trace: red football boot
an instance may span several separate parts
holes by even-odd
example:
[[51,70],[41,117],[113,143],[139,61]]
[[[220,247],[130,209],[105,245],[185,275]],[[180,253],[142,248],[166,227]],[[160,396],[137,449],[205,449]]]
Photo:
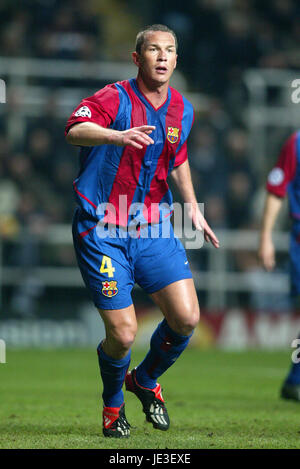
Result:
[[160,384],[159,384],[153,389],[146,388],[141,386],[137,383],[136,376],[136,369],[133,369],[132,372],[127,373],[125,378],[125,382],[126,390],[134,393],[138,398],[141,402],[143,406],[143,411],[146,416],[146,420],[152,424],[154,428],[159,429],[164,431],[169,429],[170,422],[169,417],[164,402],[162,395],[162,390]]
[[118,408],[119,407],[103,407],[103,434],[105,437],[122,438],[128,438],[130,435],[130,425],[127,420],[125,414],[125,404],[122,404],[122,406]]

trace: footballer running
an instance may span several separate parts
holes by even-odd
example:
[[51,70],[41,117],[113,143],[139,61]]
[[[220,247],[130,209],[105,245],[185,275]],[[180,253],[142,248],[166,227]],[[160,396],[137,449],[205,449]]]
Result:
[[[190,102],[168,83],[177,64],[177,40],[174,32],[164,25],[152,25],[138,33],[132,58],[137,68],[137,77],[105,86],[93,95],[82,100],[70,117],[66,126],[66,138],[69,143],[80,147],[80,172],[73,185],[78,206],[73,219],[73,240],[78,263],[84,282],[105,325],[106,336],[97,348],[100,371],[103,383],[103,433],[105,437],[129,437],[130,427],[125,414],[124,396],[122,388],[124,382],[127,391],[134,393],[140,401],[147,420],[158,430],[168,430],[170,421],[158,379],[177,359],[185,349],[199,321],[200,313],[196,291],[184,248],[174,234],[170,220],[171,213],[166,213],[164,206],[172,207],[172,195],[167,183],[168,175],[173,180],[185,203],[191,204],[190,216],[195,227],[203,232],[205,240],[218,249],[219,241],[199,210],[192,183],[187,151],[187,141],[194,119],[194,111]],[[131,352],[137,330],[137,321],[131,293],[136,282],[160,308],[163,318],[152,334],[149,351],[142,362],[129,372]],[[169,226],[169,237],[161,236],[161,230],[167,219]],[[157,234],[152,236],[154,226]],[[143,207],[139,211],[132,207]]]

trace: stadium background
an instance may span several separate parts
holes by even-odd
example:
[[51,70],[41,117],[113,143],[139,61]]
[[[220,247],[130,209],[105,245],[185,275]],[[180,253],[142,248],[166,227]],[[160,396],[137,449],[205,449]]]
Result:
[[[241,348],[251,346],[288,347],[300,325],[299,316],[290,314],[288,267],[288,221],[285,210],[280,218],[275,239],[279,250],[277,270],[271,274],[263,272],[256,260],[257,234],[263,206],[265,177],[275,161],[284,139],[299,126],[300,106],[292,102],[292,81],[299,76],[300,7],[296,0],[192,0],[188,2],[172,1],[102,0],[68,1],[46,0],[2,0],[0,7],[0,78],[6,82],[7,103],[0,106],[0,336],[8,346],[65,346],[96,345],[103,332],[101,322],[88,297],[75,262],[70,227],[74,206],[72,183],[78,171],[78,152],[64,141],[64,126],[67,118],[82,97],[90,95],[108,83],[133,76],[136,71],[130,60],[137,31],[150,23],[164,23],[176,31],[179,42],[179,63],[172,84],[191,100],[196,110],[196,118],[189,144],[189,156],[198,201],[205,203],[205,216],[219,237],[222,246],[218,251],[208,246],[188,252],[202,311],[202,320],[192,343],[202,347],[212,345]],[[141,327],[136,345],[145,344],[159,315],[151,302],[138,288],[133,292]]]

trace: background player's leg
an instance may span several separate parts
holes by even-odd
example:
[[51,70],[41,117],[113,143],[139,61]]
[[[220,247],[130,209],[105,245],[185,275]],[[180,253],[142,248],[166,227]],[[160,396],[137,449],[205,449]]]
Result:
[[105,407],[120,407],[124,401],[124,397],[122,387],[124,380],[130,361],[130,349],[135,337],[137,328],[137,324],[134,307],[132,306],[117,310],[98,310],[105,324],[106,337],[99,345],[97,349],[101,376],[103,383],[103,399]]
[[184,279],[173,283],[150,295],[160,308],[166,318],[158,325],[151,338],[150,349],[147,355],[141,364],[137,367],[136,374],[137,382],[142,386],[152,389],[156,386],[156,380],[161,375],[174,363],[187,346],[194,329],[199,322],[200,312],[197,295],[195,289],[193,279]]
[[[292,362],[290,366],[289,372],[282,386],[281,391],[281,398],[291,399],[300,402],[300,362]],[[300,339],[300,333],[297,338]]]
[[[296,401],[300,402],[300,362],[297,363],[292,361],[289,372],[282,386],[281,391],[281,395],[283,398],[296,400]],[[300,309],[300,294],[294,298],[294,312],[299,313]],[[298,284],[297,289],[299,288],[299,278],[298,275],[293,277],[294,282]],[[300,339],[300,333],[297,338]],[[295,282],[296,278],[298,281]]]

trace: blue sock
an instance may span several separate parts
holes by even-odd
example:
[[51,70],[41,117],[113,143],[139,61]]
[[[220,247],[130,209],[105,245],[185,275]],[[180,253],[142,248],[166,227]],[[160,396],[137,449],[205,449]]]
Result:
[[[294,385],[300,385],[300,362],[298,363],[296,363],[292,362],[290,370],[288,375],[286,379],[286,383]],[[299,334],[298,339],[300,339],[300,335]],[[299,349],[300,348],[296,349],[299,350]]]
[[287,383],[290,384],[300,385],[300,363],[295,364],[294,362],[291,367],[290,371],[286,380]]
[[164,373],[176,360],[188,345],[191,334],[188,336],[182,336],[173,331],[168,325],[166,320],[164,319],[157,327],[152,336],[150,343],[150,350],[141,364],[136,368],[136,376],[138,384],[146,388],[154,389],[156,385],[156,379]]
[[103,393],[102,395],[105,407],[119,407],[123,404],[124,400],[124,396],[122,388],[126,373],[128,369],[130,362],[131,354],[131,350],[124,358],[119,360],[108,356],[103,350],[100,343],[97,349],[99,366],[102,379],[103,383]]

